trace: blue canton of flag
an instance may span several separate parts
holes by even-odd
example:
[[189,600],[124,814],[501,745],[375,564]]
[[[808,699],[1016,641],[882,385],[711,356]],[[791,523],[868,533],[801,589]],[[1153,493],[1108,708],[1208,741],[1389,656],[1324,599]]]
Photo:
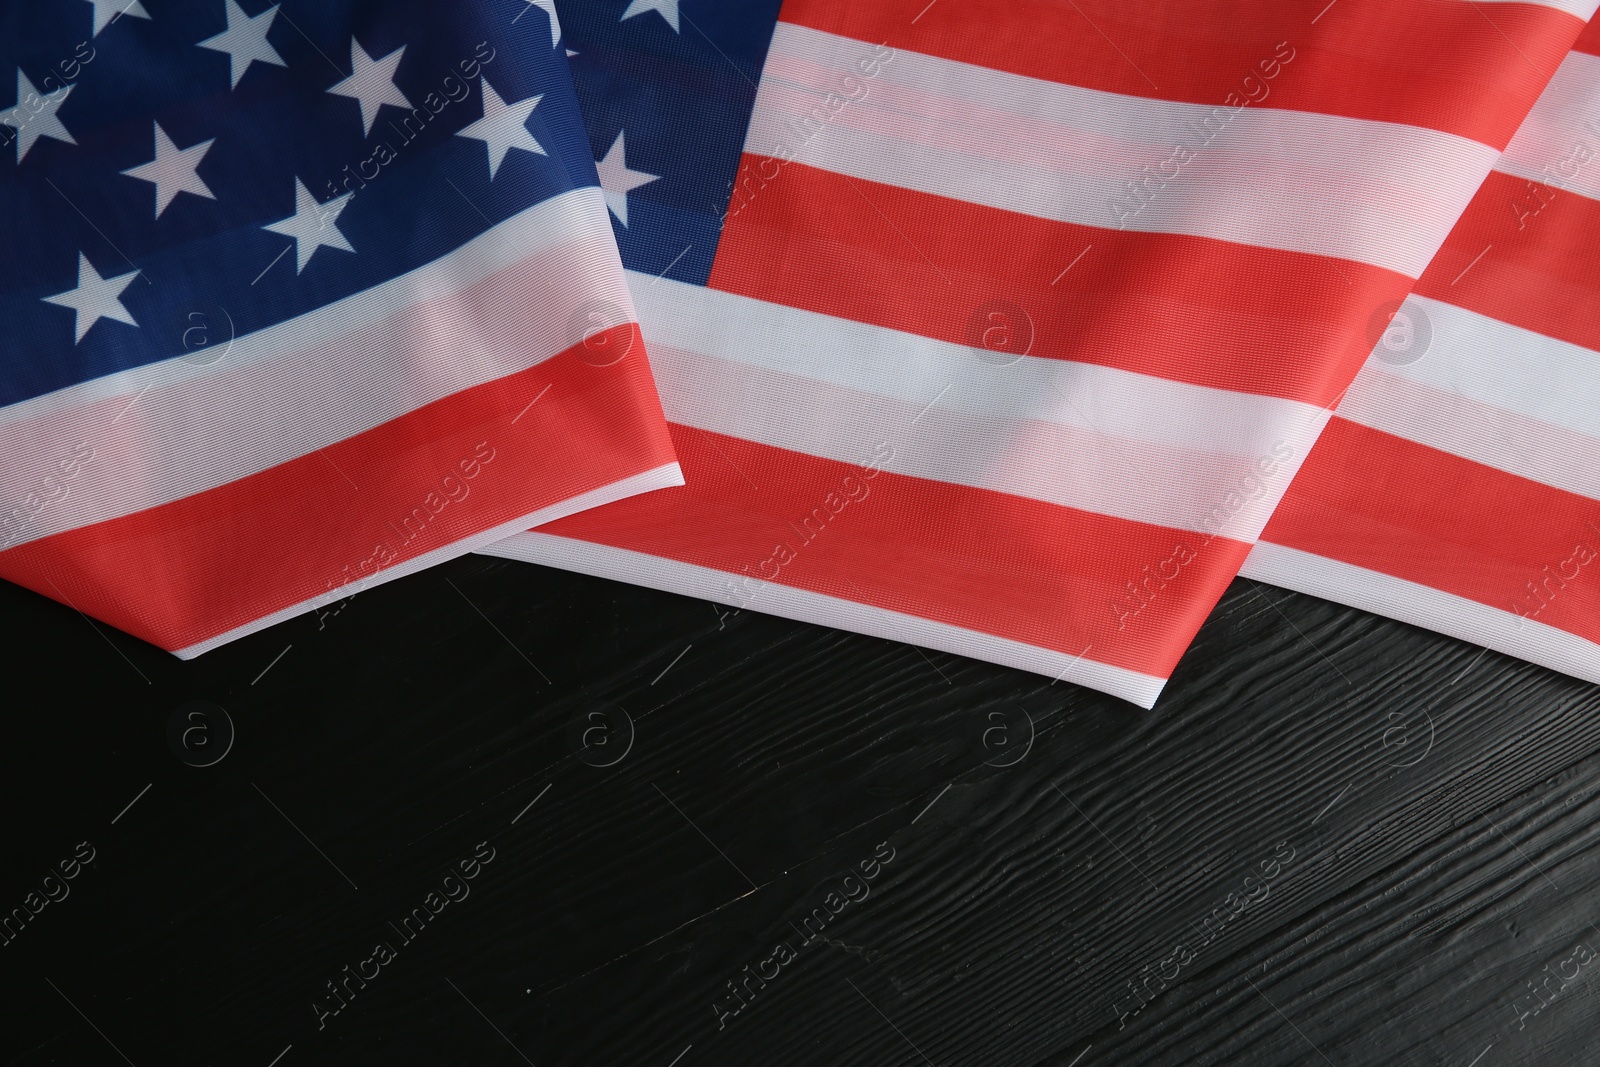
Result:
[[15,105],[0,111],[0,142],[9,158],[0,168],[4,239],[0,244],[0,311],[11,326],[0,400],[9,403],[101,375],[178,355],[193,312],[226,307],[240,335],[304,313],[429,263],[534,203],[596,180],[560,51],[528,47],[544,35],[549,3],[449,4],[402,0],[383,4],[295,0],[276,5],[221,0],[63,0],[54,4],[8,3],[0,20],[0,102],[14,81]]

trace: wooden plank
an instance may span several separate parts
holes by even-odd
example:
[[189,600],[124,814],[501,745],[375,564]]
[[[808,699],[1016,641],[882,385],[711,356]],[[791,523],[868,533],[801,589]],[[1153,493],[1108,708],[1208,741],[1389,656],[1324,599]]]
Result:
[[[298,619],[185,665],[17,589],[0,590],[17,628],[0,785],[9,812],[3,906],[11,907],[84,839],[97,857],[1,951],[10,1063],[131,1062],[402,1062],[728,1064],[747,1062],[1032,1065],[1247,1063],[1578,1063],[1596,1060],[1592,971],[1578,945],[1600,950],[1593,891],[1600,876],[1600,690],[1419,630],[1242,580],[1234,583],[1154,712],[1016,671],[752,614],[723,619],[706,603],[475,557],[360,594],[336,613]],[[223,706],[238,732],[228,756],[209,768],[182,764],[167,745],[169,717],[196,698]],[[468,883],[443,877],[482,842],[494,853]],[[381,942],[394,953],[368,980],[350,979]]]

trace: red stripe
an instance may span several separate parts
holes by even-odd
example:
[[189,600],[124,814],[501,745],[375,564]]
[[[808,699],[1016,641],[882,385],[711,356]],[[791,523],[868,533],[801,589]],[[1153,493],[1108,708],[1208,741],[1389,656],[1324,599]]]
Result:
[[1600,56],[1600,19],[1592,19],[1585,27],[1573,46],[1573,50],[1592,55]]
[[[1263,540],[1397,577],[1510,612],[1521,609],[1543,623],[1600,643],[1600,503],[1335,417],[1330,423],[1263,533]],[[1581,564],[1585,548],[1597,558]]]
[[1264,106],[1412,125],[1453,133],[1503,149],[1584,26],[1579,18],[1536,4],[1477,4],[1461,0],[1205,0],[1160,4],[1118,0],[966,0],[928,5],[925,0],[785,0],[782,21],[866,41],[1066,84],[1143,97],[1220,106],[1233,94],[1254,96]]
[[[1241,564],[1249,546],[1219,537],[1204,546],[1204,536],[1033,501],[1023,497],[883,472],[674,424],[670,425],[687,484],[618,502],[545,525],[540,532],[617,547],[727,572],[730,601],[760,607],[758,578],[937,621],[1076,656],[1089,647],[1087,658],[1165,678]],[[1174,559],[1179,544],[1196,553],[1191,560]],[[1145,596],[1135,584],[1153,574]],[[786,546],[794,557],[783,563],[780,546]]]
[[[1418,284],[1416,292],[1508,323],[1591,349],[1600,350],[1600,258],[1593,253],[1600,236],[1600,203],[1582,195],[1493,171]],[[1600,166],[1600,159],[1585,165]]]
[[728,215],[710,279],[711,288],[961,344],[981,343],[991,323],[1012,332],[990,335],[1034,356],[1077,360],[1200,385],[1330,405],[1348,384],[1370,351],[1369,321],[1375,307],[1405,298],[1413,282],[1401,274],[1354,262],[1196,237],[1119,231],[1058,222],[862,180],[792,162],[770,181],[760,177],[764,157],[745,155],[740,171],[741,209]]
[[[320,595],[339,585],[673,460],[673,453],[643,352],[601,370],[580,359],[581,344],[535,367],[459,392],[339,443],[234,482],[161,506],[49,537],[0,553],[0,575],[169,650],[182,649]],[[638,327],[615,327],[614,343],[630,344]],[[476,474],[467,478],[461,462],[478,463]],[[655,419],[618,416],[655,411]],[[493,456],[482,462],[480,442]]]

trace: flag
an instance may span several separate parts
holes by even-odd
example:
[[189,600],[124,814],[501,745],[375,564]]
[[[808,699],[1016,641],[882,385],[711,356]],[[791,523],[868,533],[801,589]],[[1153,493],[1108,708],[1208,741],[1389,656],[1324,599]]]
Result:
[[0,7],[0,304],[6,326],[0,400],[0,575],[185,656],[552,518],[681,480],[637,330],[550,0],[475,0],[447,5],[420,0],[7,0]]
[[1375,323],[1376,347],[1243,568],[1251,577],[1407,621],[1590,681],[1600,682],[1600,267],[1593,250],[1600,241],[1600,24],[1588,26],[1410,297],[1388,320]]
[[1370,348],[1368,322],[1406,297],[1594,10],[1591,0],[1473,3],[1466,0],[1238,0],[1176,3],[1147,0],[790,0],[721,5],[699,0],[596,0],[561,12],[590,141],[687,485],[595,509],[513,537],[487,551],[962,654],[1088,685],[1148,707],[1254,542]]

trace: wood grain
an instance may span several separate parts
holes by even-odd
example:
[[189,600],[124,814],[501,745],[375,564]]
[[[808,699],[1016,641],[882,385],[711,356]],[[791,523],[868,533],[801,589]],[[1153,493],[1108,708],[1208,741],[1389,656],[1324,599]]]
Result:
[[[743,612],[722,622],[706,603],[507,562],[472,557],[360,594],[335,615],[297,619],[185,664],[18,589],[0,590],[12,627],[3,740],[6,854],[0,908],[19,906],[44,873],[86,839],[97,857],[0,952],[4,1064],[296,1064],[385,1062],[449,1064],[905,1064],[1088,1067],[1104,1064],[1579,1064],[1600,1062],[1599,966],[1579,966],[1575,945],[1600,950],[1600,690],[1433,634],[1241,579],[1219,605],[1154,712],[1005,668]],[[167,720],[190,699],[220,704],[238,729],[233,749],[214,767],[185,766],[168,747]],[[482,841],[495,856],[408,941],[394,928]],[[383,941],[395,956],[318,1026],[328,982],[357,967]],[[863,884],[860,865],[882,849],[894,856]]]

